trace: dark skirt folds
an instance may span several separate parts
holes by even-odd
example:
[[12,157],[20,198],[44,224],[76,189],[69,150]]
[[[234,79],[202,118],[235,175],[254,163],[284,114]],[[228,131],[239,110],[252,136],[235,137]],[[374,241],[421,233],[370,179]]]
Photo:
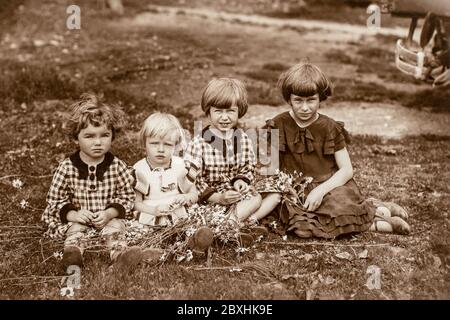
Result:
[[[344,234],[367,231],[370,227],[373,221],[375,214],[375,207],[363,198],[355,182],[352,179],[343,186],[336,188],[324,196],[323,200],[319,208],[312,212],[305,211],[300,205],[294,204],[288,201],[283,202],[280,212],[280,219],[286,226],[288,231],[298,230],[306,237],[310,237],[333,238]],[[318,184],[314,183],[310,185],[309,192]]]

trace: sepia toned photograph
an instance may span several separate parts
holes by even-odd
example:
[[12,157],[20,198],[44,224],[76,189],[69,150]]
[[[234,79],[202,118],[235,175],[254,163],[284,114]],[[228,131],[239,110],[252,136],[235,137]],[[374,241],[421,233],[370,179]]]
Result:
[[0,300],[118,300],[179,301],[168,309],[171,315],[205,317],[237,315],[258,316],[280,316],[282,309],[275,301],[338,300],[450,300],[450,0],[0,0],[0,272]]

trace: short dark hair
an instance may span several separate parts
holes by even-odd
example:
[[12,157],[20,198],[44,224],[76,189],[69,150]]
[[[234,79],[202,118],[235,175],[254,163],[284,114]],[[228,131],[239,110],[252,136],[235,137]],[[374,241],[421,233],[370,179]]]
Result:
[[222,109],[229,109],[234,103],[238,108],[238,116],[240,118],[246,114],[248,108],[247,93],[244,83],[238,79],[230,78],[220,78],[211,80],[205,88],[202,95],[201,105],[202,109],[206,115],[209,114],[211,107]]
[[311,96],[319,93],[319,101],[323,101],[332,95],[332,83],[319,67],[308,62],[302,62],[295,65],[281,75],[278,81],[278,86],[280,87],[284,100],[289,103],[290,101],[291,94],[304,97]]

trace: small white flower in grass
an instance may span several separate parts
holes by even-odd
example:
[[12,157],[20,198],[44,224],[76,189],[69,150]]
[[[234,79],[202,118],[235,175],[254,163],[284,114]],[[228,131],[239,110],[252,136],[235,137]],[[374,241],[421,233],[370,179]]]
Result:
[[59,260],[62,260],[63,256],[63,253],[61,252],[54,252],[53,255],[53,257]]
[[264,237],[263,235],[259,235],[255,241],[256,242],[258,243],[261,242]]
[[74,296],[74,288],[72,287],[63,287],[65,288],[61,288],[60,292],[61,296],[72,297]]
[[249,248],[239,247],[234,250],[238,253],[243,253],[249,251],[249,249],[247,249]]
[[177,258],[177,262],[180,262],[184,260],[185,258],[185,256],[180,256],[178,257]]
[[27,208],[29,205],[29,203],[24,199],[22,199],[20,203],[20,207],[23,209]]
[[269,225],[271,227],[275,229],[277,226],[277,225],[276,221],[272,221]]
[[159,260],[162,261],[163,261],[167,258],[167,254],[165,251],[161,256]]
[[186,236],[188,237],[192,236],[195,232],[196,231],[195,227],[191,227],[193,226],[189,227],[186,231]]
[[240,272],[243,270],[240,268],[234,267],[229,270],[231,272]]
[[283,235],[282,238],[283,241],[287,241],[287,235]]
[[12,182],[12,186],[17,189],[21,189],[23,187],[24,183],[19,179],[14,179]]
[[193,258],[193,254],[191,250],[187,250],[186,253],[186,261],[188,262],[192,260]]

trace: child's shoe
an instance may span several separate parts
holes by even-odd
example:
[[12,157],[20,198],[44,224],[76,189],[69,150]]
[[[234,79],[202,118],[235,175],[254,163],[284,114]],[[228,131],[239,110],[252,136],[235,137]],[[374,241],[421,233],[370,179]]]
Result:
[[313,233],[309,230],[305,230],[295,229],[294,232],[298,237],[303,238],[311,238],[313,237]]
[[198,253],[203,253],[212,245],[214,237],[213,232],[210,227],[203,226],[199,228],[189,240],[188,247],[192,250]]
[[387,233],[392,233],[406,235],[410,233],[410,227],[407,222],[402,219],[399,217],[394,217],[386,218],[387,217],[380,219],[376,218],[376,220],[375,220],[370,228],[371,232],[372,231]]
[[64,268],[67,269],[69,266],[74,265],[81,267],[83,266],[83,260],[81,251],[78,247],[74,246],[68,246],[64,248],[62,263]]
[[253,226],[255,227],[250,227],[250,233],[253,237],[258,238],[260,236],[267,236],[268,234],[268,229],[266,227],[262,226]]
[[133,246],[125,249],[119,253],[117,257],[114,262],[115,266],[122,269],[127,269],[133,267],[137,265],[142,261],[143,255],[141,248],[137,246]]
[[251,234],[240,232],[238,236],[238,240],[241,247],[245,248],[249,247],[253,244],[254,240],[255,240]]
[[164,250],[159,248],[147,248],[142,251],[142,261],[143,261],[150,264],[155,264],[161,261],[161,258],[164,254]]
[[404,220],[406,221],[407,220],[409,216],[407,211],[404,208],[397,204],[393,202],[383,202],[382,205],[389,209],[392,217],[399,217]]

